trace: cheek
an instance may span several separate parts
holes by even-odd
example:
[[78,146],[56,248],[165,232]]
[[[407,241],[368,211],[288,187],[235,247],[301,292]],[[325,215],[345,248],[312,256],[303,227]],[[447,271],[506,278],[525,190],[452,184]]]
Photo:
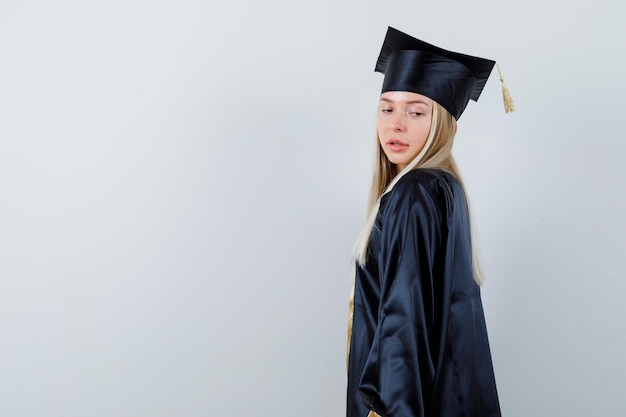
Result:
[[384,150],[385,146],[384,142],[383,144],[383,139],[381,135],[377,133],[377,138],[379,147]]
[[416,126],[414,130],[413,131],[413,139],[418,143],[425,143],[427,139],[430,132],[430,124],[426,125],[422,125]]
[[423,129],[422,136],[423,141],[426,142],[427,139],[430,133],[430,125],[429,125]]
[[377,132],[382,132],[384,128],[384,124],[380,117],[377,117],[376,126]]
[[383,137],[382,132],[384,132],[384,128],[382,123],[381,122],[377,122],[376,129],[377,136],[380,142],[382,143],[382,141]]
[[424,138],[427,138],[429,136],[431,128],[431,122],[429,121],[430,122],[426,124],[423,129],[423,134]]

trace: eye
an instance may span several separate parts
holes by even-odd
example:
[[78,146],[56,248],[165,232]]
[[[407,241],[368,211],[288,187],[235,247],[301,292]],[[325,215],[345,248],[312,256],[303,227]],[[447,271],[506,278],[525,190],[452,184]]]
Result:
[[383,113],[391,113],[392,111],[392,109],[388,108],[382,108],[381,111]]
[[424,112],[422,109],[413,107],[413,108],[408,109],[407,113],[412,116],[417,117],[418,117],[424,114]]

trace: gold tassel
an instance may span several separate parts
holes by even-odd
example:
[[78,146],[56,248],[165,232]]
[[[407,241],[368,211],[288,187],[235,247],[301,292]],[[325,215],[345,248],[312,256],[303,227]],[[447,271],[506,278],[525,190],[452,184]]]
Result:
[[506,114],[507,113],[513,112],[515,109],[513,100],[507,87],[505,84],[499,65],[496,63],[500,79],[502,86],[503,98],[505,110]]

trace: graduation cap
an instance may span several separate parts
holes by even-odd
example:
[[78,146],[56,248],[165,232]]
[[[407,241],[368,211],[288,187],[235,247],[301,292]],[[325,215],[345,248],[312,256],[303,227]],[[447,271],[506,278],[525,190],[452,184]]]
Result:
[[[406,91],[421,94],[432,99],[441,105],[458,120],[470,100],[477,101],[495,64],[495,61],[445,50],[410,36],[389,26],[376,66],[375,71],[380,72],[385,75],[381,94],[388,91]],[[500,73],[500,79],[502,83],[506,112],[514,111],[513,103]]]

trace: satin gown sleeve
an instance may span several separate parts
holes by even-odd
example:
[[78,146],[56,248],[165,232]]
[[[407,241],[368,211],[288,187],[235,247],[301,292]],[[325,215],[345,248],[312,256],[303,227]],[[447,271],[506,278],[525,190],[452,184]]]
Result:
[[371,254],[365,269],[358,269],[355,285],[354,317],[348,371],[349,389],[357,391],[362,405],[350,404],[357,395],[349,395],[349,417],[469,417],[500,416],[479,290],[473,279],[468,215],[462,188],[450,175],[418,170],[409,174],[396,185],[381,205],[377,227],[371,241]]
[[380,241],[379,265],[381,288],[377,327],[368,360],[365,365],[361,382],[361,393],[367,406],[383,415],[412,416],[425,416],[423,406],[426,399],[431,397],[431,380],[434,369],[436,348],[433,344],[435,320],[433,293],[433,273],[437,263],[435,257],[441,244],[442,222],[442,212],[430,193],[420,184],[409,188],[407,181],[397,185],[385,209]]

